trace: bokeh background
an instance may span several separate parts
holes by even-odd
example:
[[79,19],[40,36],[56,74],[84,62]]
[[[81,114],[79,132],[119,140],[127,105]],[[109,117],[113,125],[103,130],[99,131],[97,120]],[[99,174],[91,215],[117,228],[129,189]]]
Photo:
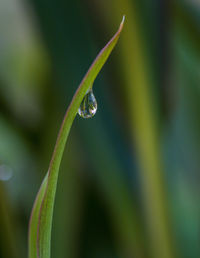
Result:
[[89,66],[100,50],[116,31],[124,13],[126,17],[125,25],[119,41],[110,58],[95,82],[94,91],[98,104],[97,114],[91,119],[82,119],[77,115],[68,140],[60,171],[54,214],[52,238],[52,258],[200,258],[200,84],[200,0],[178,0],[174,1],[160,0],[76,0],[72,1],[56,0],[0,0],[0,258],[19,258],[27,257],[27,235],[29,218],[34,199],[47,169],[62,119],[75,91]]

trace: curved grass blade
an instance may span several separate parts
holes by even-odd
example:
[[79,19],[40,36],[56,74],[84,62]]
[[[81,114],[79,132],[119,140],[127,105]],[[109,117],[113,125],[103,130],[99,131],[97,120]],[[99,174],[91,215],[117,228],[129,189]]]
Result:
[[49,167],[48,171],[44,179],[36,198],[31,215],[29,226],[29,258],[50,258],[50,247],[53,212],[54,203],[56,191],[58,175],[60,165],[64,149],[69,133],[71,127],[77,113],[79,107],[86,93],[90,88],[101,69],[108,58],[111,52],[115,46],[118,40],[123,27],[124,21],[124,16],[118,30],[116,33],[103,49],[100,52],[96,58],[83,79],[74,96],[70,105],[69,106],[60,129],[57,140]]

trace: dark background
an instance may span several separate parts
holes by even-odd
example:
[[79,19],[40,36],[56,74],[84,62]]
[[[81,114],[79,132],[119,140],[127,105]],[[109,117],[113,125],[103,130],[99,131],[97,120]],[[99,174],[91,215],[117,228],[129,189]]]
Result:
[[7,258],[27,257],[27,239],[28,223],[33,202],[42,180],[47,170],[61,121],[75,91],[94,58],[116,31],[124,14],[126,15],[124,29],[117,45],[94,84],[94,91],[98,104],[98,110],[94,118],[88,120],[76,117],[69,136],[60,171],[54,214],[52,238],[52,257],[61,258],[173,258],[200,258],[200,115],[200,4],[198,0],[167,1],[153,0],[76,0],[72,1],[52,0],[1,0],[0,5],[0,257]]

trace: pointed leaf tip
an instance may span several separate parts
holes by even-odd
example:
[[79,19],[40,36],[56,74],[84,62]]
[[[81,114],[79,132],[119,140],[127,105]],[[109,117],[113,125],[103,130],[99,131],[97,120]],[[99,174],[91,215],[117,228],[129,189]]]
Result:
[[124,14],[121,22],[120,25],[120,30],[122,30],[124,23],[125,19],[125,15]]
[[122,22],[120,23],[124,24],[125,19],[125,15],[123,15]]

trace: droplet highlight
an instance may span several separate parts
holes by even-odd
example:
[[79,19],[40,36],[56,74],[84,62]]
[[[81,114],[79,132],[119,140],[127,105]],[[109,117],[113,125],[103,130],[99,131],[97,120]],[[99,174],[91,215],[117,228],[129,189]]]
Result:
[[86,95],[84,97],[78,110],[78,114],[83,118],[90,118],[94,116],[97,110],[97,102],[92,90],[91,88]]

